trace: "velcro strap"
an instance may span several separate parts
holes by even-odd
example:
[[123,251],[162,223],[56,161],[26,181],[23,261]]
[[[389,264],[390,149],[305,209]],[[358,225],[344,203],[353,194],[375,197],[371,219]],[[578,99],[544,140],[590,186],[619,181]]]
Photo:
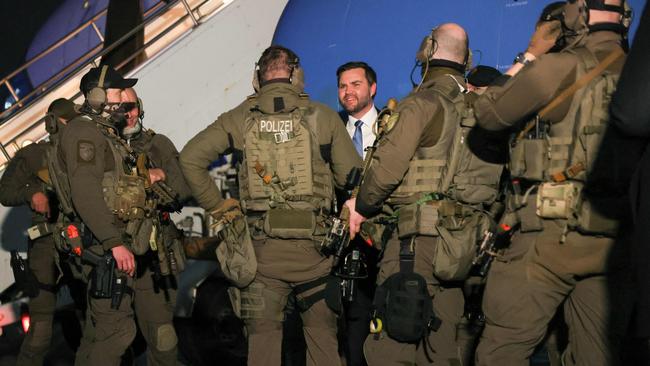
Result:
[[[296,301],[297,305],[301,312],[303,312],[307,310],[316,303],[321,300],[325,299],[326,292],[325,288],[324,288],[314,293],[304,297],[300,297],[296,296]],[[328,275],[309,282],[297,285],[293,288],[295,294],[299,295],[312,289],[316,288],[325,284],[332,278]]]
[[550,137],[548,138],[550,145],[554,146],[555,145],[571,145],[573,141],[573,137],[569,136],[570,137]]
[[56,285],[46,284],[39,282],[38,281],[38,285],[39,289],[52,293],[56,294],[57,292],[57,287]]
[[585,165],[581,162],[579,162],[569,167],[564,171],[553,174],[551,177],[553,181],[559,183],[575,177],[583,171],[585,170]]
[[277,144],[279,144],[290,141],[291,140],[296,137],[295,133],[293,132],[279,132],[275,133],[260,133],[259,138],[261,140],[273,142]]
[[293,286],[293,290],[296,295],[298,295],[307,291],[314,288],[327,283],[331,276],[327,275],[329,276],[322,277],[312,281],[297,285]]
[[325,288],[321,290],[316,292],[315,293],[303,298],[297,298],[296,301],[298,307],[301,312],[307,311],[309,308],[319,301],[325,299],[326,292]]
[[587,135],[594,134],[601,134],[604,130],[605,125],[585,125],[583,129],[583,134]]
[[40,223],[31,227],[27,230],[29,238],[32,240],[38,239],[39,238],[53,233],[55,229],[55,225],[49,223],[43,222],[45,223]]

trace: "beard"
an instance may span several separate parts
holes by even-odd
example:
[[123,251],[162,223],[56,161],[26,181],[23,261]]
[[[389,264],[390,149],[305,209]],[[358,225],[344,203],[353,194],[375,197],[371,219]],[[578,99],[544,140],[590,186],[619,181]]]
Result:
[[359,112],[363,110],[370,105],[371,99],[369,95],[364,96],[360,97],[355,95],[353,100],[346,101],[346,97],[342,103],[345,110],[348,114],[354,114]]
[[135,125],[131,127],[125,126],[121,131],[122,138],[129,139],[138,134],[142,129],[142,125],[140,121],[137,121]]

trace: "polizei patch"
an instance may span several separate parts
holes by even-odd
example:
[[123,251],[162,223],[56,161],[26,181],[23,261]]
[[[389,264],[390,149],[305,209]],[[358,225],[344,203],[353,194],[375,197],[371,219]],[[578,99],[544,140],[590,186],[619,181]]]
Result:
[[284,133],[293,132],[293,120],[259,120],[259,131],[265,133]]

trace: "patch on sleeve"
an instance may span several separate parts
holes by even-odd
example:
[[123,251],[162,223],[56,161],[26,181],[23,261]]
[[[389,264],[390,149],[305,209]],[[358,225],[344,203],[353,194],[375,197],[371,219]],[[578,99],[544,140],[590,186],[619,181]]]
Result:
[[96,150],[95,145],[92,141],[86,140],[79,140],[77,148],[77,158],[78,162],[90,163],[94,163],[95,161]]

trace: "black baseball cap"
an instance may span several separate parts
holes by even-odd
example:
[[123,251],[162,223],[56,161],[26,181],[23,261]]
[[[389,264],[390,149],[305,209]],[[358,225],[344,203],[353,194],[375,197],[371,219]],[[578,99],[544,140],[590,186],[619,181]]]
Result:
[[470,70],[467,76],[467,81],[471,84],[477,87],[481,87],[488,86],[498,77],[502,75],[497,69],[489,66],[479,65]]
[[53,114],[59,118],[64,118],[65,120],[69,120],[75,117],[79,114],[75,108],[74,102],[64,98],[60,98],[53,101],[49,106],[47,112]]
[[124,79],[121,74],[108,65],[102,65],[102,66],[90,69],[81,79],[80,88],[81,92],[85,95],[93,88],[98,86],[100,77],[102,73],[102,69],[106,68],[103,84],[103,89],[107,89],[111,88],[118,89],[123,89],[132,87],[136,84],[138,79]]

